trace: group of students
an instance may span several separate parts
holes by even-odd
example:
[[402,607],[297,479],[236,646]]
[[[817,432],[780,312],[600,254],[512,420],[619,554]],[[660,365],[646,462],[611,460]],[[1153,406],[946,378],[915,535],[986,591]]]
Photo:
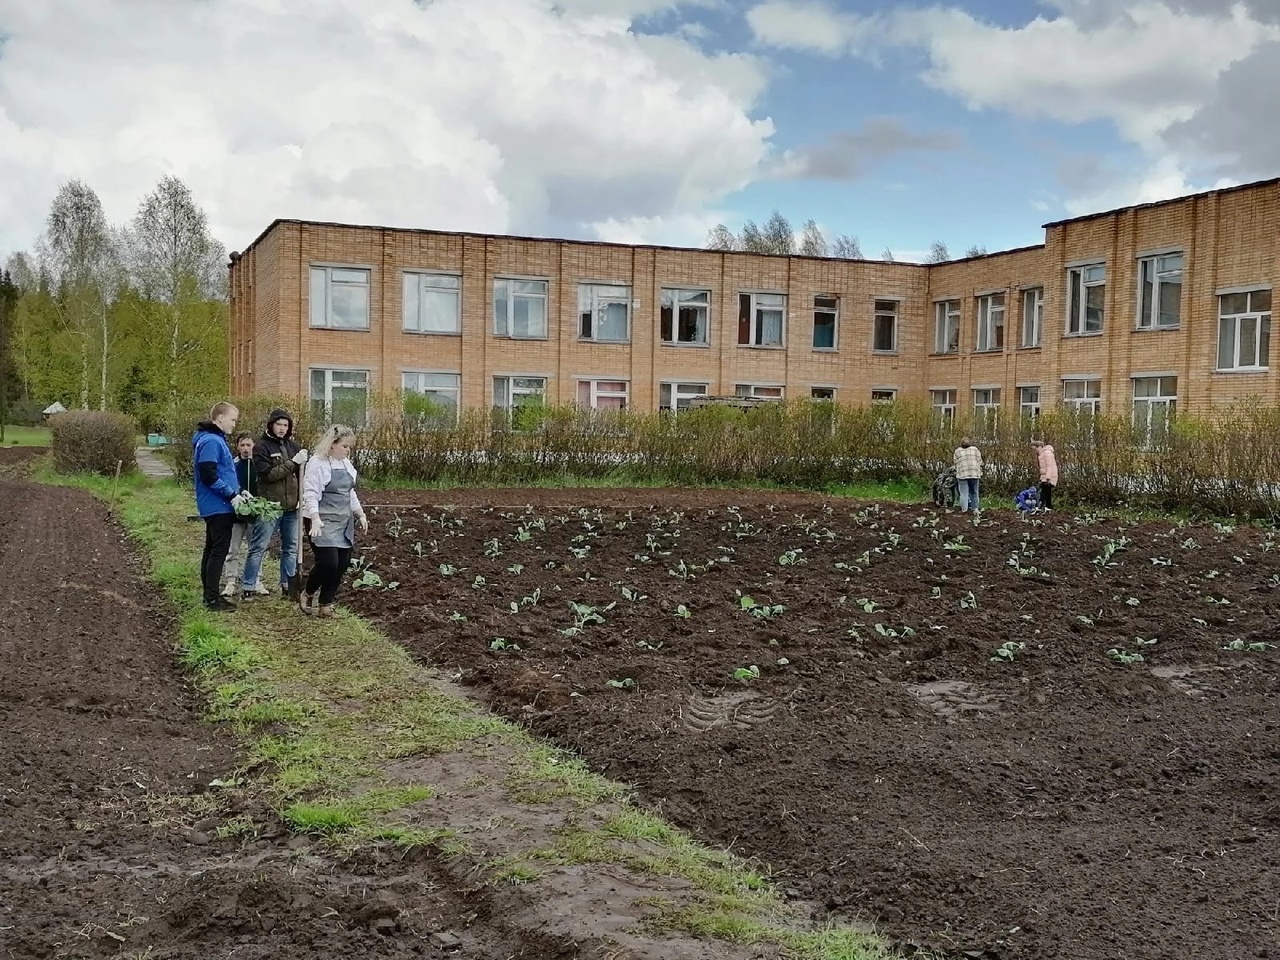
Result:
[[[273,535],[280,533],[280,593],[287,598],[290,581],[299,573],[301,536],[310,540],[313,564],[297,600],[304,614],[332,617],[337,592],[351,561],[356,527],[366,532],[369,523],[355,490],[357,475],[350,457],[356,439],[353,429],[339,424],[326,429],[310,454],[293,436],[294,421],[286,410],[273,410],[268,416],[263,435],[255,441],[249,433],[237,436],[235,457],[228,442],[240,418],[236,406],[225,402],[214,405],[207,420],[199,424],[192,440],[196,506],[207,530],[200,568],[204,605],[212,611],[235,611],[236,578],[240,583],[241,602],[272,593],[260,581],[262,563]],[[268,517],[242,517],[236,510],[257,497],[277,504],[280,514]],[[243,571],[237,570],[239,553],[244,552]],[[235,543],[237,560],[227,563]]]
[[[934,501],[942,505],[949,505],[953,492],[959,511],[978,513],[980,509],[980,489],[984,466],[981,450],[965,436],[954,451],[952,467],[934,482]],[[1021,491],[1015,499],[1015,506],[1023,512],[1052,510],[1054,494],[1059,480],[1056,453],[1052,445],[1043,440],[1033,440],[1032,445],[1036,450],[1039,484]]]

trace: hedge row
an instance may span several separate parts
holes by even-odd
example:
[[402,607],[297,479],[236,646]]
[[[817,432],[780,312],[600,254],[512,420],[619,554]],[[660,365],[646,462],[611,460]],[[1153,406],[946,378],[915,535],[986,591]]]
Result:
[[[593,412],[565,406],[525,412],[516,426],[502,412],[464,411],[454,424],[421,414],[394,396],[372,399],[359,439],[356,462],[366,480],[384,483],[433,484],[521,484],[576,477],[651,484],[712,484],[765,483],[812,489],[865,482],[912,479],[927,483],[948,464],[961,435],[969,435],[982,448],[987,465],[984,487],[988,496],[1009,496],[1037,479],[1032,438],[1035,433],[1055,444],[1060,464],[1062,497],[1079,507],[1120,505],[1246,517],[1276,516],[1280,511],[1280,409],[1244,405],[1210,421],[1181,417],[1156,441],[1136,435],[1127,418],[1047,414],[1034,424],[1008,417],[994,424],[970,421],[941,422],[927,406],[905,403],[857,408],[805,401],[764,405],[749,411],[717,406],[683,413]],[[282,397],[240,398],[240,429],[260,435],[267,412],[278,405],[296,412],[298,438],[309,447],[326,424],[314,418],[307,405]],[[191,478],[189,433],[209,408],[203,402],[188,409],[171,455],[179,477]]]

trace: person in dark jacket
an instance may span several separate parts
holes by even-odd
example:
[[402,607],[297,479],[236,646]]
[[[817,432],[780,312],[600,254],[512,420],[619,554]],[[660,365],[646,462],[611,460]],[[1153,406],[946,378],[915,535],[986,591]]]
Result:
[[230,545],[238,505],[244,501],[226,437],[234,431],[240,411],[232,404],[222,401],[211,409],[209,420],[199,423],[192,440],[195,496],[198,513],[205,521],[206,535],[201,564],[203,600],[206,608],[215,611],[235,610],[235,605],[219,595],[219,579]]
[[294,420],[285,409],[275,409],[268,416],[264,434],[255,445],[253,455],[257,484],[255,495],[279,504],[283,511],[279,518],[258,521],[255,525],[243,578],[244,591],[256,590],[263,560],[273,534],[280,529],[280,586],[282,595],[287,592],[289,580],[296,573],[298,560],[300,480],[302,468],[307,459],[307,451],[293,438]]

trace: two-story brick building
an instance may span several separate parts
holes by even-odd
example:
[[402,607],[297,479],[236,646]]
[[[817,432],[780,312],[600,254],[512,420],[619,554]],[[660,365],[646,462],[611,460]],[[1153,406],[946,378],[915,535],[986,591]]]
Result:
[[603,408],[679,408],[701,394],[823,398],[853,404],[911,398],[928,401],[941,412],[998,409],[1031,413],[1065,404],[1108,412],[1129,412],[1144,425],[1178,410],[1199,413],[1252,397],[1271,404],[1280,394],[1269,360],[1271,295],[1280,262],[1280,179],[1047,224],[1044,244],[936,265],[767,255],[277,220],[231,263],[231,383],[235,394],[274,393],[308,396],[318,405],[404,389],[463,407],[514,407],[531,398]]

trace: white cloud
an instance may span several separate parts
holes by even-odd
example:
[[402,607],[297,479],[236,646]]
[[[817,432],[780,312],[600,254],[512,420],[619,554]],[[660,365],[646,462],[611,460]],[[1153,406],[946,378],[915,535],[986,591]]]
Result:
[[721,5],[725,0],[554,0],[555,7],[568,13],[576,15],[595,15],[620,18],[629,21],[665,13],[683,7],[715,7]]
[[900,10],[882,17],[865,18],[842,13],[821,0],[764,0],[747,15],[757,39],[772,46],[875,58],[887,48],[926,54],[924,81],[975,109],[995,109],[1026,117],[1075,124],[1098,120],[1111,122],[1122,138],[1140,147],[1148,169],[1135,176],[1111,175],[1067,202],[1068,209],[1079,211],[1159,199],[1244,177],[1276,175],[1280,156],[1280,129],[1272,122],[1274,91],[1280,84],[1280,0],[1043,0],[1052,13],[1011,28],[983,21],[955,6]]
[[1038,18],[1017,29],[985,24],[962,12],[934,10],[900,18],[897,25],[900,38],[911,40],[928,50],[931,66],[925,77],[931,84],[964,100],[972,108],[999,108],[1018,114],[1075,123],[1098,119],[1112,120],[1125,138],[1147,144],[1173,123],[1190,116],[1209,94],[1220,74],[1278,31],[1252,20],[1240,7],[1224,18],[1175,12],[1161,4],[1147,0],[1129,7],[1126,15],[1089,28],[1066,17]]
[[724,217],[711,212],[697,214],[677,215],[672,217],[613,219],[598,222],[590,225],[597,239],[608,242],[627,244],[688,246],[699,247],[703,245],[709,232]]
[[1065,199],[1062,205],[1070,216],[1079,216],[1123,207],[1134,204],[1151,203],[1174,198],[1207,189],[1217,189],[1235,185],[1236,181],[1225,177],[1208,185],[1198,184],[1191,179],[1187,171],[1174,156],[1165,156],[1154,161],[1149,168],[1130,175],[1116,175],[1103,181],[1096,190],[1085,190]]
[[1220,74],[1269,39],[1280,39],[1280,28],[1254,19],[1242,3],[1222,12],[1197,12],[1171,8],[1159,0],[1139,0],[1122,8],[1109,4],[1106,16],[1099,0],[1055,0],[1053,5],[1079,13],[1081,21],[1066,15],[1038,17],[1017,28],[984,22],[954,6],[901,11],[883,18],[868,18],[842,13],[817,0],[767,0],[748,11],[747,19],[757,39],[770,45],[832,54],[847,52],[871,57],[887,45],[923,49],[930,62],[923,79],[937,88],[961,99],[973,109],[990,108],[1073,123],[1101,119],[1112,120],[1124,135],[1138,142],[1148,141],[1175,122],[1187,118],[1206,100]]
[[625,18],[677,5],[653,0],[431,0],[208,0],[198,3],[146,0],[0,0],[0,206],[0,250],[30,245],[60,181],[77,176],[98,190],[112,219],[125,221],[161,174],[186,179],[228,245],[241,247],[276,216],[490,231],[580,231],[597,222],[649,222],[656,237],[669,217],[681,232],[685,221],[759,175],[773,127],[751,113],[768,75],[753,56],[705,54],[682,39],[633,34]]
[[883,26],[879,21],[841,12],[827,3],[810,0],[767,0],[752,7],[747,13],[747,21],[756,39],[776,47],[815,51],[829,55],[839,55],[856,46],[858,42]]

